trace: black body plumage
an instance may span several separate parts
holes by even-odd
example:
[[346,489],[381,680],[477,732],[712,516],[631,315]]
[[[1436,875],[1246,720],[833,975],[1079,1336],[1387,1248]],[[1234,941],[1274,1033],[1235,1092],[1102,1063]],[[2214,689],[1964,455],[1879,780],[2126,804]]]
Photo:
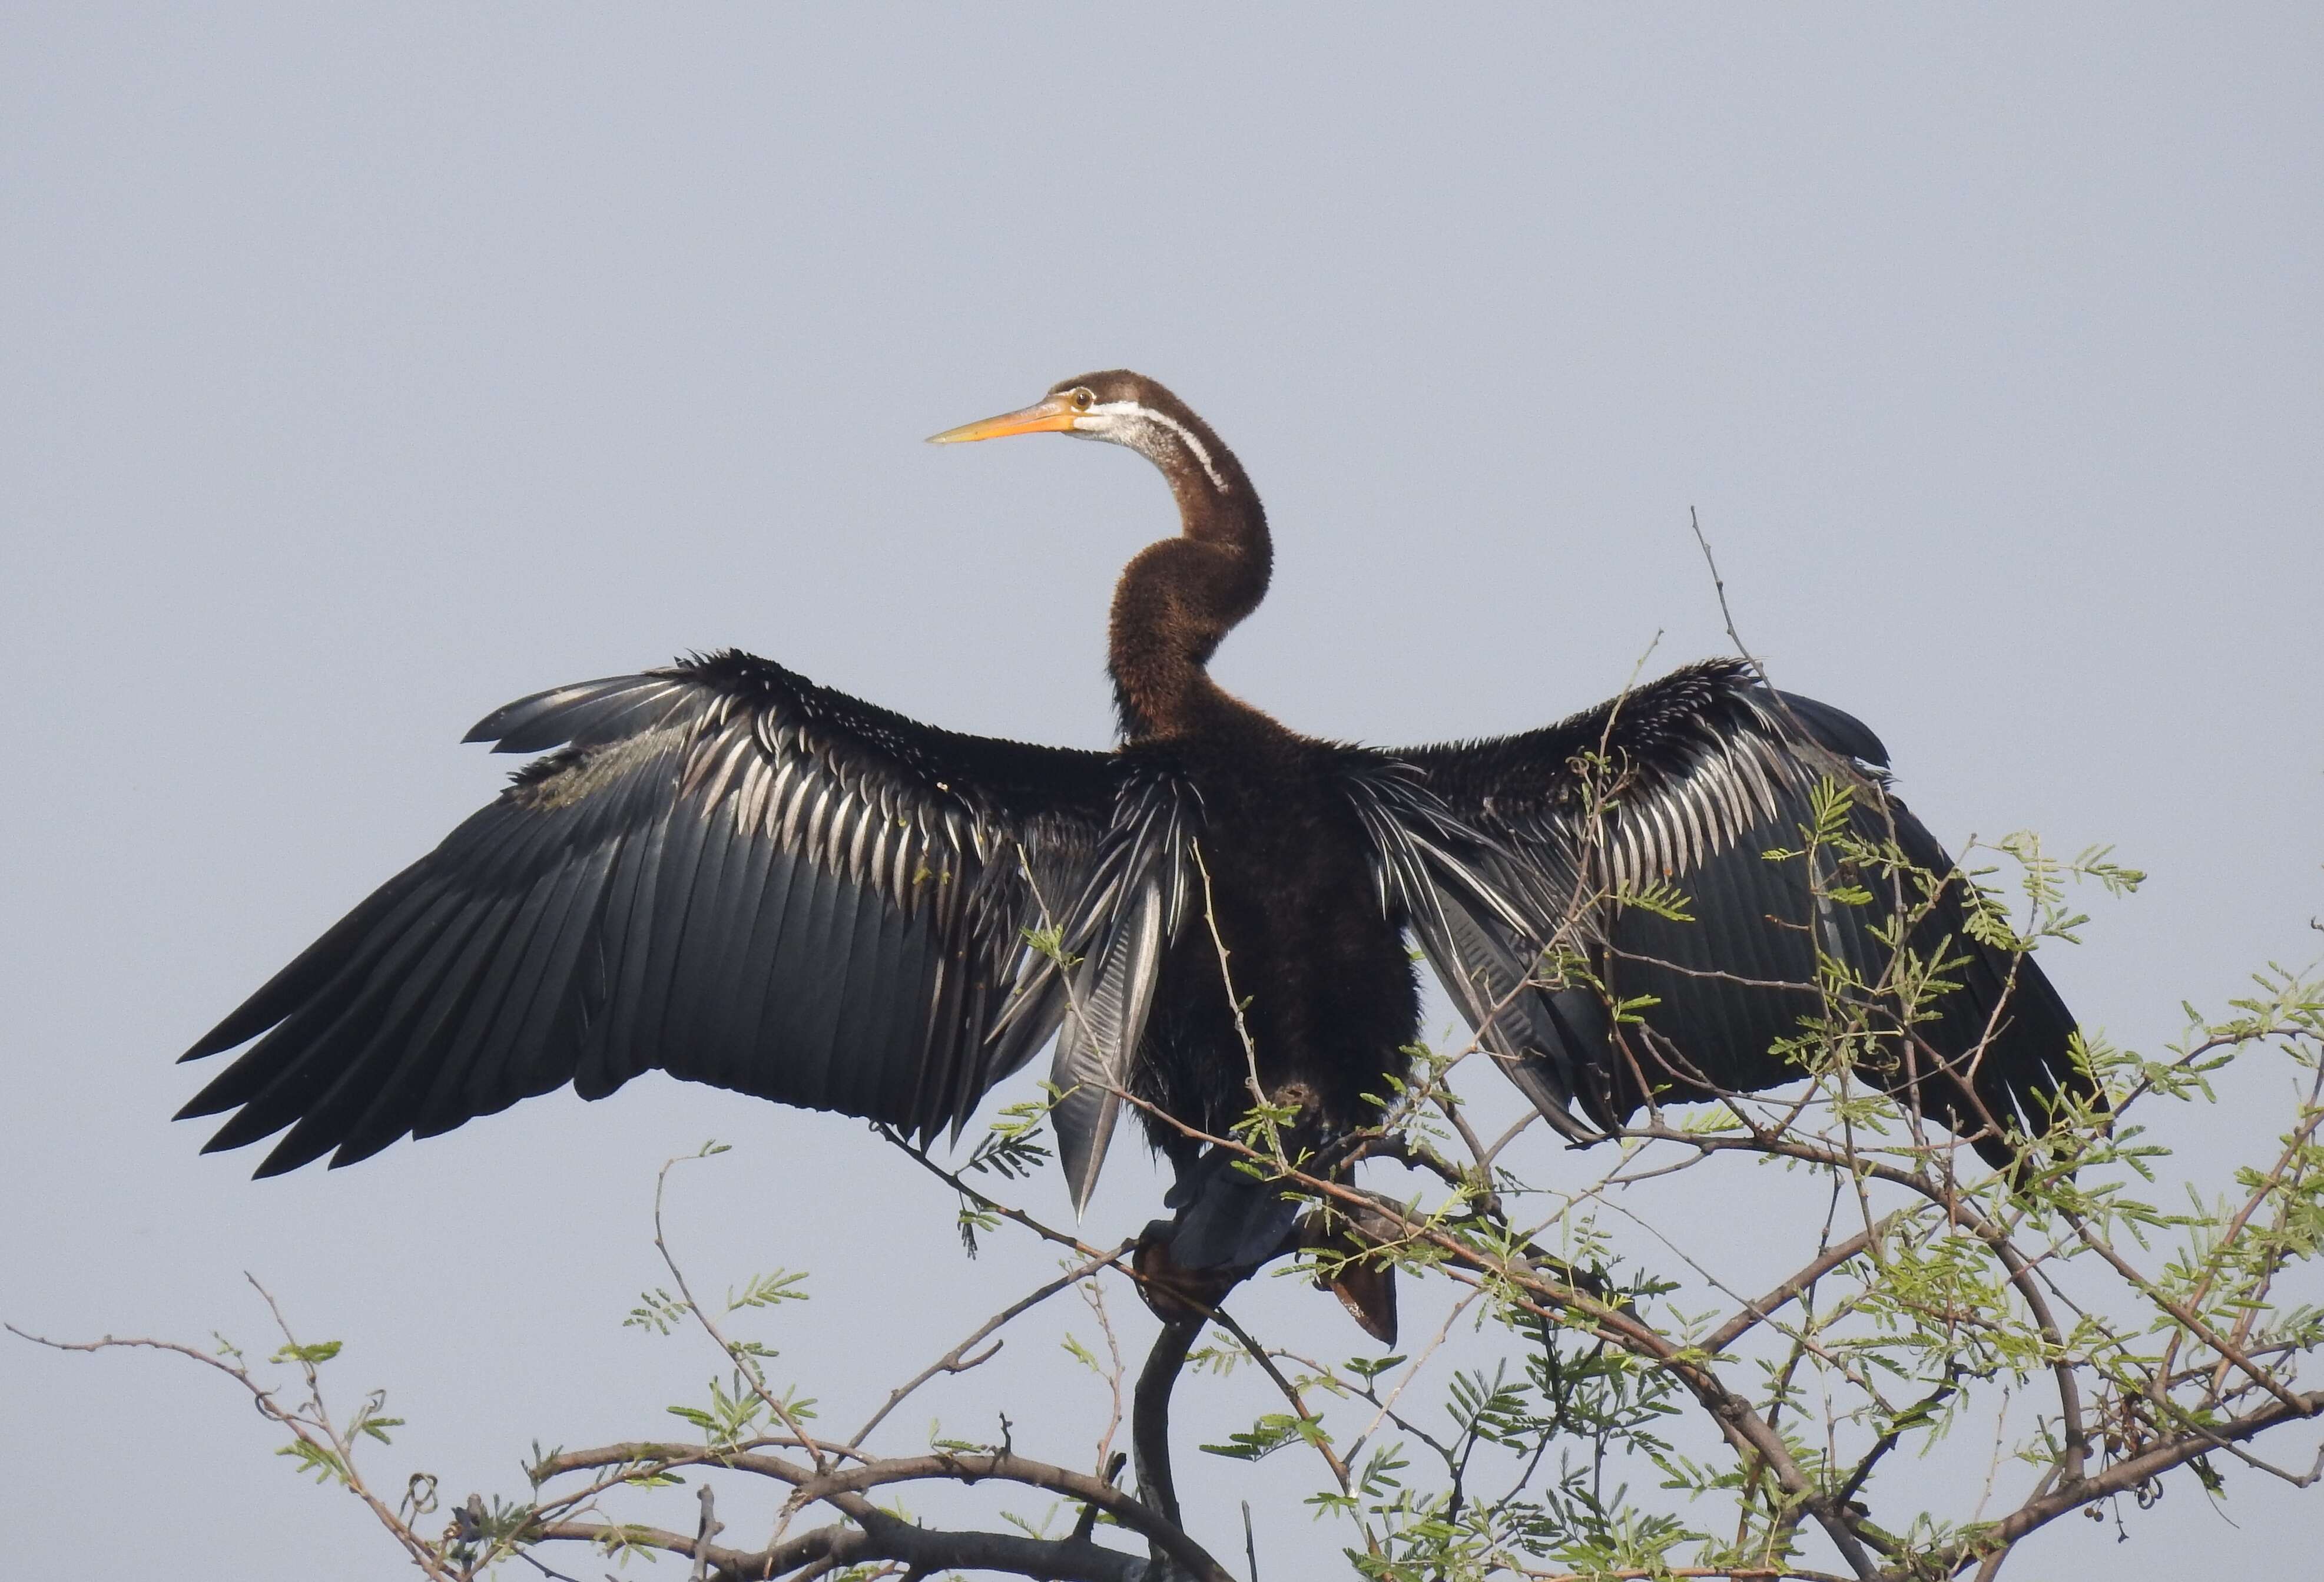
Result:
[[[1880,978],[1890,905],[1833,905],[1801,860],[1768,862],[1767,848],[1798,844],[1821,783],[1851,793],[1849,828],[1942,876],[1950,860],[1886,786],[1880,742],[1845,713],[1765,688],[1740,662],[1697,664],[1548,728],[1486,742],[1374,751],[1305,738],[1216,689],[1204,667],[1220,638],[1263,597],[1270,564],[1265,517],[1240,467],[1207,426],[1152,381],[1116,372],[1060,384],[1033,424],[1133,445],[1169,477],[1186,530],[1134,559],[1115,597],[1111,658],[1126,741],[1105,754],[964,736],[906,719],[737,652],[538,694],[488,716],[468,738],[537,757],[493,802],[351,912],[192,1048],[189,1059],[250,1044],[181,1114],[235,1112],[208,1147],[235,1148],[284,1131],[259,1173],[355,1160],[567,1084],[595,1099],[650,1068],[788,1103],[877,1118],[926,1137],[963,1123],[991,1087],[1056,1041],[1056,1131],[1075,1202],[1086,1199],[1126,1093],[1145,1104],[1148,1134],[1194,1180],[1202,1133],[1223,1135],[1260,1090],[1296,1102],[1320,1141],[1364,1124],[1417,1034],[1415,941],[1500,1064],[1563,1133],[1588,1141],[1647,1103],[1773,1087],[1799,1074],[1773,1047],[1817,1012],[1820,960]],[[2035,965],[1969,940],[1956,887],[1926,909],[1906,948],[1955,957],[1959,986],[1929,1014],[1873,1013],[1868,1075],[2006,1163],[2062,1093],[2091,1092],[2067,1053],[2073,1022]],[[1625,900],[1658,883],[1685,893],[1691,922]],[[1582,958],[1596,985],[1536,970],[1548,945]],[[1250,1227],[1229,1226],[1194,1263],[1250,1254]],[[1609,1017],[1608,996],[1654,998],[1639,1022]]]

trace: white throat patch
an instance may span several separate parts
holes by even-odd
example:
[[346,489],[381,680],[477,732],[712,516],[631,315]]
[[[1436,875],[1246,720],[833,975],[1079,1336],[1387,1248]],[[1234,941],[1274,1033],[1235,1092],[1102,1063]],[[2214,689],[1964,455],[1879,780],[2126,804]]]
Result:
[[1075,418],[1075,427],[1098,438],[1116,439],[1160,463],[1156,430],[1166,430],[1174,435],[1195,458],[1213,486],[1224,493],[1229,486],[1205,447],[1194,433],[1177,420],[1130,400],[1098,403]]

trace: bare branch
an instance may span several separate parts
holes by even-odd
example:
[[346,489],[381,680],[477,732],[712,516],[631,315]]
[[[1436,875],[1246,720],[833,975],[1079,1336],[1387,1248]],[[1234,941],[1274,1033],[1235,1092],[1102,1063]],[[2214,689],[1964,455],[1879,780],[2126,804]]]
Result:
[[997,1355],[1001,1343],[996,1340],[990,1350],[972,1357],[968,1355],[973,1348],[1018,1317],[1062,1291],[1115,1263],[1137,1244],[1131,1238],[1110,1252],[1097,1254],[999,1312],[920,1373],[893,1390],[881,1406],[847,1442],[849,1448],[861,1447],[873,1430],[909,1395],[937,1374],[965,1372]]

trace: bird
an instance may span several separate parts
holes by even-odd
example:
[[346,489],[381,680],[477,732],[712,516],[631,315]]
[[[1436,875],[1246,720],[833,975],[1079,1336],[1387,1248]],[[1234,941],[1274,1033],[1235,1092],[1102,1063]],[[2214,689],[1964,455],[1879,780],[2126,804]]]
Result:
[[1979,929],[1952,860],[1893,791],[1880,739],[1840,708],[1774,689],[1744,658],[1697,661],[1550,726],[1498,738],[1384,749],[1306,736],[1221,688],[1207,668],[1222,640],[1261,605],[1273,569],[1269,521],[1243,465],[1207,422],[1155,379],[1114,369],[1064,380],[1030,406],[932,436],[947,444],[1047,432],[1129,448],[1157,467],[1176,498],[1181,530],[1131,556],[1112,594],[1106,643],[1120,739],[1110,752],[1022,744],[925,725],[733,649],[533,694],[486,715],[466,739],[530,757],[494,800],[349,912],[190,1048],[186,1060],[243,1050],[181,1109],[180,1118],[231,1113],[205,1152],[280,1136],[255,1173],[350,1163],[566,1086],[596,1100],[651,1069],[789,1105],[864,1116],[927,1144],[964,1126],[989,1091],[1051,1047],[1049,1118],[1074,1208],[1084,1209],[1125,1110],[1174,1169],[1176,1218],[1152,1226],[1184,1270],[1240,1269],[1275,1248],[1292,1198],[1254,1189],[1228,1140],[1262,1099],[1319,1155],[1376,1123],[1421,1038],[1416,957],[1431,967],[1485,1052],[1557,1133],[1580,1144],[1618,1133],[1643,1107],[1763,1090],[1803,1075],[1786,1049],[1825,1012],[1835,973],[1881,986],[1902,949],[1952,985],[1930,1004],[1868,994],[1855,1039],[1863,1076],[2007,1169],[2070,1100],[2100,1102],[2073,1049],[2074,1019],[2037,965]]

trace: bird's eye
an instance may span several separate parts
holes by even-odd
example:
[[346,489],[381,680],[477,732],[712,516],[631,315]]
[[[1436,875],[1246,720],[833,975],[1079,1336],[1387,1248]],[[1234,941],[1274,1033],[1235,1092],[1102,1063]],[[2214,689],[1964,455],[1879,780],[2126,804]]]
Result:
[[1076,387],[1069,395],[1075,412],[1088,412],[1094,405],[1094,396],[1093,392],[1085,387]]

